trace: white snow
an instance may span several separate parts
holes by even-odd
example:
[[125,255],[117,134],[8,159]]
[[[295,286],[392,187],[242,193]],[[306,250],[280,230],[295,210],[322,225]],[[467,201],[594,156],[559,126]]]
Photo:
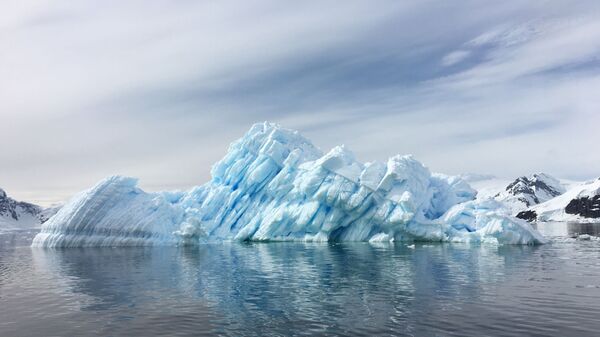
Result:
[[35,229],[40,228],[42,222],[51,217],[58,209],[58,207],[47,208],[45,209],[36,205],[24,202],[17,201],[9,197],[3,189],[0,189],[0,231],[9,231],[25,229]]
[[600,178],[582,183],[572,183],[567,191],[563,194],[531,208],[531,210],[536,212],[538,221],[559,221],[582,222],[598,222],[598,219],[590,218],[586,218],[573,214],[568,214],[565,212],[565,208],[571,200],[583,197],[592,197],[600,194]]
[[212,181],[186,192],[147,193],[137,188],[135,179],[117,176],[108,178],[73,198],[53,218],[43,225],[41,233],[35,237],[33,245],[51,247],[68,246],[173,245],[229,240],[276,241],[423,241],[490,242],[505,244],[538,244],[547,241],[525,221],[511,217],[500,203],[474,200],[476,192],[460,178],[431,173],[425,166],[410,156],[394,156],[385,163],[359,163],[348,149],[342,146],[335,147],[325,155],[297,132],[268,123],[254,125],[246,135],[231,145],[225,157],[212,167]]
[[478,191],[477,200],[483,201],[490,198],[501,202],[504,206],[510,210],[513,215],[530,207],[547,201],[556,197],[556,194],[562,194],[577,183],[569,180],[555,178],[550,175],[545,173],[536,173],[528,177],[521,177],[514,179],[500,178],[488,175],[468,174],[461,175],[470,185]]
[[460,177],[467,181],[471,187],[477,190],[477,199],[482,200],[494,198],[501,193],[506,190],[506,188],[514,179],[500,178],[492,176],[484,176],[485,178],[470,180],[472,179],[471,175],[468,176],[462,175]]

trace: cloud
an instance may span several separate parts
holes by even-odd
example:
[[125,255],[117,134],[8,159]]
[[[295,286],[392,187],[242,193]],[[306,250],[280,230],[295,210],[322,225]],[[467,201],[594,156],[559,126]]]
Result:
[[597,2],[527,4],[513,1],[484,5],[477,1],[440,4],[426,1],[413,3],[350,1],[343,4],[319,0],[287,5],[276,1],[219,2],[210,3],[158,1],[108,2],[20,2],[6,6],[0,16],[0,161],[0,186],[18,197],[46,202],[66,197],[115,172],[140,177],[142,186],[152,189],[187,188],[209,180],[209,167],[225,153],[228,143],[243,134],[253,122],[271,120],[302,131],[323,149],[345,142],[363,160],[383,159],[397,153],[413,153],[436,171],[453,173],[478,172],[509,176],[543,170],[571,178],[600,176],[600,157],[588,148],[600,140],[593,126],[600,124],[596,89],[600,83],[598,60],[600,29]]
[[446,66],[450,66],[458,63],[466,59],[471,53],[470,51],[466,50],[458,50],[451,52],[444,56],[442,60],[442,65]]

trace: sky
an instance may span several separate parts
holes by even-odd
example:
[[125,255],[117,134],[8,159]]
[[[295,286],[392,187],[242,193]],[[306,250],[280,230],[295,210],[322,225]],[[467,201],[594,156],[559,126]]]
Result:
[[7,1],[0,13],[0,185],[13,197],[46,205],[64,200],[111,174],[140,177],[140,186],[147,190],[187,189],[210,180],[210,166],[225,155],[229,143],[242,136],[256,122],[271,121],[299,131],[324,151],[344,143],[361,161],[384,160],[395,154],[412,154],[433,171],[454,174],[472,172],[512,177],[543,171],[564,179],[589,179],[600,176],[600,1],[591,1],[275,1]]

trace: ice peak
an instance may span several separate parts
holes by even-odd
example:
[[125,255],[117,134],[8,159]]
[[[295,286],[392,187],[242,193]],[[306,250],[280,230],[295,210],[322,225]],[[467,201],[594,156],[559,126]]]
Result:
[[298,131],[284,128],[275,123],[263,122],[254,124],[244,136],[232,144],[233,150],[239,148],[243,148],[257,155],[266,155],[282,166],[287,156],[294,150],[298,149],[301,153],[305,160],[314,160],[322,155],[321,151],[307,139],[301,135]]
[[317,160],[315,164],[340,175],[348,179],[353,182],[358,183],[361,174],[363,170],[363,165],[355,159],[354,154],[343,145],[332,148],[327,154],[326,154]]

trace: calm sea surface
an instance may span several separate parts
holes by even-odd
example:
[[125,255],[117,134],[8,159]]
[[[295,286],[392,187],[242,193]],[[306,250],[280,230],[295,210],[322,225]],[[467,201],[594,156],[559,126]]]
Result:
[[553,244],[536,247],[445,244],[387,245],[357,244],[306,244],[284,243],[207,245],[193,248],[135,248],[47,250],[27,247],[35,232],[16,232],[0,234],[0,336],[120,336],[129,335],[152,336],[275,336],[320,335],[367,336],[600,336],[600,241],[570,239],[579,234],[599,234],[599,225],[545,224],[539,230],[556,238]]

